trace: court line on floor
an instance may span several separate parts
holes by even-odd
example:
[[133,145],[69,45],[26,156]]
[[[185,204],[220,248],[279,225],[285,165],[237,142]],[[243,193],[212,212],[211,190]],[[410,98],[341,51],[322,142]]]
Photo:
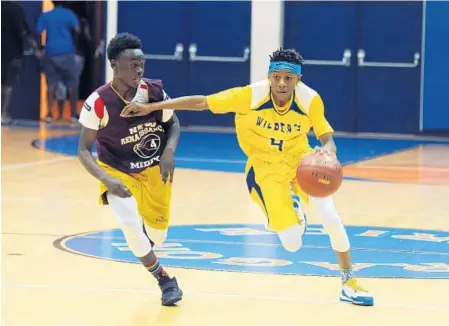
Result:
[[449,168],[447,167],[438,167],[432,166],[434,167],[418,166],[398,166],[390,165],[392,166],[384,165],[371,165],[360,163],[350,166],[353,167],[367,169],[391,170],[417,171],[422,172],[430,171],[435,172],[449,172]]
[[52,205],[57,205],[57,203],[90,203],[97,204],[97,198],[93,199],[94,200],[80,199],[66,198],[62,197],[57,199],[55,202],[55,198],[32,197],[26,196],[9,196],[5,195],[7,196],[1,196],[1,201],[21,201],[36,202],[40,203],[43,202],[45,203],[52,202]]
[[37,166],[51,164],[56,163],[73,160],[77,158],[75,157],[56,157],[58,158],[53,158],[45,160],[28,162],[23,163],[19,163],[2,165],[1,168],[2,171],[6,171],[11,170]]
[[[6,171],[11,170],[36,166],[49,164],[62,162],[77,159],[77,156],[69,156],[67,157],[63,157],[53,158],[45,160],[20,163],[2,165],[1,168],[2,171]],[[176,159],[176,161],[185,162],[208,163],[213,163],[234,164],[246,164],[246,160],[239,160],[217,159],[195,158],[181,157]]]
[[[229,245],[244,246],[275,247],[282,248],[282,244],[278,243],[250,242],[226,241],[208,240],[186,239],[182,239],[170,238],[165,241],[165,243],[191,243],[208,244]],[[428,255],[449,256],[449,253],[441,252],[437,252],[414,250],[399,249],[383,248],[362,248],[352,247],[351,250],[354,251],[381,252],[412,254],[415,255],[417,254]],[[87,235],[82,237],[83,238],[91,239],[114,240],[126,242],[125,237],[105,236],[94,236]],[[332,246],[310,245],[303,245],[302,248],[313,249],[319,249],[332,250]],[[306,230],[305,236],[311,236],[315,234],[308,234]],[[155,247],[156,253],[158,248]],[[275,236],[274,232],[272,235],[270,236]],[[327,236],[324,233],[323,236]]]
[[[59,203],[90,203],[97,204],[96,198],[92,200],[72,198],[66,198],[62,197],[55,201],[53,197],[49,198],[42,197],[20,196],[14,196],[2,195],[0,198],[1,201],[17,201],[42,202],[52,202],[52,205],[56,205]],[[339,214],[346,216],[364,216],[375,217],[379,216],[379,213],[368,212],[358,211],[351,211],[341,210]],[[431,212],[418,212],[414,211],[409,213],[405,212],[399,214],[402,217],[419,217],[423,218],[428,216],[432,214],[441,214],[437,211]],[[9,185],[9,182],[3,181],[1,185]],[[19,184],[27,183],[25,181]],[[384,227],[389,227],[387,226],[381,226]]]
[[[206,163],[227,164],[235,164],[244,166],[247,161],[245,160],[220,159],[198,158],[181,157],[177,157],[175,161],[184,162]],[[44,165],[50,163],[55,163],[72,159],[77,157],[70,154],[68,154],[72,156],[62,158],[48,159],[50,160],[31,162],[24,163],[5,165],[1,167],[2,172],[3,171],[13,170],[25,167],[30,167],[40,165]],[[356,177],[347,176],[343,178],[347,180],[369,182],[385,182],[392,183],[391,181]],[[61,153],[43,147],[39,144],[39,140],[32,141],[32,146],[36,148],[43,149],[49,152],[60,154]],[[347,162],[344,167],[350,166],[355,164],[357,165],[361,164],[366,161],[374,159],[376,157],[373,157],[366,160],[360,160],[357,162]],[[97,152],[92,152],[95,158],[98,156]],[[400,181],[396,181],[393,183],[403,183]],[[380,158],[386,154],[380,154]],[[198,167],[194,167],[191,169],[198,169]],[[216,171],[218,169],[212,169],[212,171]],[[405,151],[410,149],[408,148],[403,150]],[[393,154],[390,153],[386,155]],[[231,171],[226,171],[229,173]]]
[[[246,242],[230,241],[210,240],[182,239],[170,238],[165,240],[165,243],[188,243],[211,244],[231,245],[242,246],[278,247],[282,247],[282,244],[278,243],[260,242]],[[441,256],[449,256],[449,253],[415,250],[384,248],[362,248],[354,247],[350,250],[356,251],[401,253],[408,254],[436,255]],[[126,239],[122,236],[105,236],[85,235],[81,238],[90,239],[96,239],[116,241],[122,241],[126,244]],[[2,232],[2,235],[34,236],[64,237],[68,235],[56,234],[40,234],[26,233],[6,232]],[[311,245],[303,245],[302,248],[313,249],[321,249],[332,250],[331,246]],[[316,234],[309,234],[306,232],[305,236],[311,236]],[[276,236],[273,232],[270,236]],[[159,247],[155,247],[156,252]]]
[[246,160],[238,160],[220,159],[216,159],[198,158],[194,158],[182,157],[178,157],[180,158],[175,158],[176,161],[189,162],[208,163],[214,163],[233,164],[246,164]]
[[[5,171],[14,170],[23,168],[32,167],[49,164],[72,160],[76,159],[76,156],[70,156],[66,157],[56,158],[46,160],[13,164],[2,165],[0,170]],[[242,165],[242,167],[246,164],[246,160],[240,160],[218,159],[199,158],[179,157],[174,160],[181,162],[204,163],[231,164]],[[346,176],[343,179],[351,181],[376,182],[382,182],[391,183],[391,181],[383,180],[378,180],[369,178],[365,178]],[[233,172],[227,171],[219,171],[215,169],[207,171],[231,173]],[[401,181],[396,181],[395,184],[401,184]],[[191,169],[200,170],[196,167],[192,167]],[[354,163],[348,163],[346,167]],[[365,168],[364,166],[356,166],[358,167]],[[95,158],[96,153],[93,153]],[[182,167],[177,169],[183,169]]]
[[[340,303],[340,301],[332,299],[305,297],[271,296],[267,295],[256,295],[232,293],[223,293],[217,292],[213,293],[207,292],[187,292],[183,291],[185,295],[205,297],[237,298],[254,299],[273,301],[290,301],[307,302],[321,304],[332,303],[330,304]],[[91,287],[87,286],[58,285],[42,284],[5,283],[2,283],[2,287],[23,288],[48,289],[53,290],[65,290],[93,292],[93,291],[110,292],[124,292],[145,293],[160,294],[159,290],[134,289],[130,288]],[[444,311],[449,309],[449,305],[431,305],[413,304],[391,303],[376,303],[375,307],[389,307],[413,309],[438,310],[442,310]]]
[[[241,246],[254,246],[277,247],[282,248],[282,244],[278,243],[248,242],[226,241],[207,240],[185,239],[168,239],[165,241],[169,243],[172,242],[201,243],[210,244],[234,245]],[[438,255],[443,256],[449,256],[449,253],[441,252],[419,251],[399,249],[381,248],[362,248],[352,247],[351,250],[354,251],[363,251],[386,252],[392,252],[408,254]],[[302,248],[317,249],[321,249],[332,250],[332,246],[308,245],[303,245]],[[306,232],[304,236],[313,236]],[[323,236],[327,236],[325,233]],[[90,238],[87,235],[86,238]],[[125,239],[123,236],[123,242]],[[275,236],[275,234],[272,235]]]

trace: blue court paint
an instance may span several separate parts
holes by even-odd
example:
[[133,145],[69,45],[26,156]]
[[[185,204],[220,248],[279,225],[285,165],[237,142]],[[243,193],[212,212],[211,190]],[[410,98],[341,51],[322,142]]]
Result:
[[[183,168],[229,172],[244,172],[246,157],[239,147],[235,133],[230,133],[182,132],[176,155],[177,168]],[[384,139],[350,138],[336,137],[335,139],[338,149],[338,156],[341,163],[345,165],[413,148],[421,145],[430,144],[449,145],[449,142]],[[35,141],[34,146],[42,149],[67,155],[77,155],[78,135],[67,135],[48,139]],[[318,141],[313,137],[308,137],[312,147],[318,145]]]
[[[161,246],[154,248],[162,264],[173,267],[240,272],[328,276],[338,276],[339,272],[336,257],[330,246],[329,238],[319,225],[310,225],[303,239],[303,248],[295,253],[285,251],[274,233],[266,231],[262,225],[229,224],[219,225],[202,225],[174,226],[170,227],[168,240]],[[449,232],[426,230],[355,226],[346,226],[352,246],[352,255],[357,276],[362,277],[427,278],[449,278]],[[99,258],[132,263],[139,262],[129,249],[120,230],[109,230],[72,236],[60,240],[60,247],[73,253]]]

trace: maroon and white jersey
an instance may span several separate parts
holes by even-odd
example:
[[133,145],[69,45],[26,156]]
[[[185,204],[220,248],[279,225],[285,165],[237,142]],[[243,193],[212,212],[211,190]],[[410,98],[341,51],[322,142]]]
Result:
[[[122,99],[115,93],[109,83],[100,87],[89,96],[85,102],[81,111],[79,122],[88,129],[98,130],[96,146],[99,160],[104,163],[116,169],[126,173],[138,173],[148,168],[159,164],[160,158],[166,146],[166,135],[164,123],[171,119],[173,111],[169,110],[157,111],[145,116],[129,118],[122,118],[120,114],[125,105]],[[142,79],[142,80],[132,101],[140,103],[159,102],[169,98],[163,89],[162,82],[158,80]]]

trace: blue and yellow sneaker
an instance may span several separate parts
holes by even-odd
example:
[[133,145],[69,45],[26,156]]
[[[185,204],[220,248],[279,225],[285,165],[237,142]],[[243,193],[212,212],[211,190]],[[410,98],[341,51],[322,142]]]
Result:
[[300,197],[295,194],[292,191],[291,193],[291,197],[293,202],[293,206],[295,210],[296,214],[298,218],[298,222],[301,228],[301,236],[302,234],[303,236],[307,229],[307,219],[306,215],[302,212],[300,205]]
[[366,290],[359,286],[356,279],[352,278],[342,285],[342,288],[340,296],[340,301],[345,302],[349,302],[356,305],[367,306],[374,306],[374,301],[373,296]]

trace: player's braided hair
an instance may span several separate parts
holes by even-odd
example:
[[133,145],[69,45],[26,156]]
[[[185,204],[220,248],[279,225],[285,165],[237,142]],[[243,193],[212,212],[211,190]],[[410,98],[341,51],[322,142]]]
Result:
[[107,54],[108,60],[116,60],[120,55],[124,51],[130,49],[141,49],[142,45],[139,38],[129,33],[119,33],[112,39],[110,41],[107,48]]
[[281,48],[276,51],[270,56],[270,62],[275,62],[284,61],[292,63],[294,63],[302,65],[304,61],[300,53],[299,53],[294,49],[285,49]]

